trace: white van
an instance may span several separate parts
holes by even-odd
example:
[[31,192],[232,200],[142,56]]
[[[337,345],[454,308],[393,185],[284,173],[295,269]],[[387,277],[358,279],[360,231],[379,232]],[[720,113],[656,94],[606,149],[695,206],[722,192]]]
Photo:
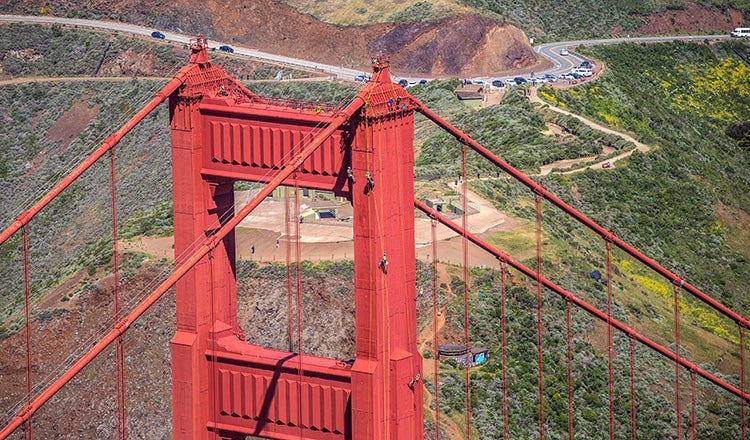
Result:
[[750,28],[735,28],[730,34],[731,37],[739,38],[743,37],[748,38],[750,38]]
[[580,77],[589,77],[593,75],[593,70],[589,67],[583,67],[579,66],[572,69],[571,72],[573,75],[577,75]]

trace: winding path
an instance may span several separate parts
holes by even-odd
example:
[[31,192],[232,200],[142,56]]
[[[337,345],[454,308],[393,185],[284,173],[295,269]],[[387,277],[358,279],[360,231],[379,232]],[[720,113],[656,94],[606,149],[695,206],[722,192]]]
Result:
[[[530,98],[531,102],[547,105],[550,110],[576,118],[588,126],[596,130],[609,134],[615,135],[635,144],[636,148],[624,152],[613,157],[599,160],[594,159],[594,162],[590,163],[586,166],[572,170],[561,171],[560,174],[570,174],[582,171],[586,169],[600,169],[605,162],[610,163],[610,168],[615,168],[615,161],[628,157],[635,151],[646,152],[652,148],[629,135],[603,126],[582,116],[570,112],[561,108],[552,105],[541,99],[538,95],[536,88],[532,88]],[[592,157],[585,158],[573,159],[558,161],[548,164],[542,166],[539,174],[543,176],[549,174],[553,170],[565,166],[569,167],[576,164],[591,161]]]

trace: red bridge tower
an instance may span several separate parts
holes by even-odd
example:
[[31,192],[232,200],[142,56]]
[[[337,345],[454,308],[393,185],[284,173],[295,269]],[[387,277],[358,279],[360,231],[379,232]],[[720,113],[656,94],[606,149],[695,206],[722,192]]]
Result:
[[280,183],[327,190],[350,199],[354,209],[356,358],[352,366],[336,360],[273,350],[247,343],[237,320],[234,235],[229,233],[214,250],[177,283],[177,330],[172,342],[173,384],[173,433],[175,439],[243,438],[247,435],[276,439],[377,439],[410,440],[423,438],[422,386],[418,384],[423,363],[416,346],[415,276],[413,181],[413,103],[406,92],[391,81],[386,58],[373,57],[373,81],[362,89],[357,98],[334,109],[300,103],[279,103],[260,98],[208,61],[206,40],[199,38],[192,45],[191,68],[185,72],[184,85],[170,96],[176,261],[226,222],[234,207],[233,181],[244,180],[267,183],[266,194]]

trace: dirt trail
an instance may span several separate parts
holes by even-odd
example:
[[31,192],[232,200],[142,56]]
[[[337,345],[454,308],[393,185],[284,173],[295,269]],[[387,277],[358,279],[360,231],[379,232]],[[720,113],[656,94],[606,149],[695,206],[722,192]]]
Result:
[[[428,350],[434,352],[435,332],[442,334],[446,319],[445,314],[445,307],[438,308],[437,325],[437,331],[435,327],[432,319],[418,335],[417,340],[419,353],[423,353]],[[446,438],[456,440],[461,439],[465,439],[464,431],[457,425],[453,419],[441,413],[440,418],[440,429],[446,433]],[[422,373],[424,382],[433,383],[436,374],[435,363],[435,359],[423,360]],[[448,288],[447,295],[452,299],[454,296],[450,287],[450,275],[447,273],[445,264],[437,264],[438,280],[438,285],[445,283]],[[430,408],[434,399],[434,395],[424,386],[425,404],[425,408]],[[434,420],[436,417],[436,411],[431,411]],[[450,303],[450,299],[444,302],[446,305]]]
[[[627,134],[602,126],[586,118],[555,106],[549,104],[541,99],[538,95],[537,88],[532,87],[530,99],[533,102],[548,106],[550,110],[576,118],[593,129],[609,134],[615,135],[635,144],[636,148],[622,153],[610,158],[598,160],[583,167],[574,170],[562,171],[561,174],[568,174],[580,172],[586,169],[601,169],[605,162],[610,162],[610,169],[615,167],[615,162],[629,156],[635,151],[646,152],[650,150],[649,146],[640,142],[631,136]],[[586,157],[582,158],[558,161],[542,166],[539,175],[547,175],[554,169],[559,169],[569,167],[581,163],[587,163],[592,160],[596,160],[596,157]]]

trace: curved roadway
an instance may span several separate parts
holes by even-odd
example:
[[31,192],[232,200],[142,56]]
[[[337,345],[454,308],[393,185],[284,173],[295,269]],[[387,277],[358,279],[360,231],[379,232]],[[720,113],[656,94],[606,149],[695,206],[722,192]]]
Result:
[[[700,35],[696,36],[675,36],[653,37],[622,38],[568,41],[542,44],[535,47],[536,52],[552,61],[555,67],[538,73],[547,73],[558,74],[569,70],[585,58],[571,51],[569,56],[560,56],[560,51],[564,48],[570,50],[582,45],[591,45],[614,44],[626,42],[642,42],[651,43],[681,40],[709,40],[728,39],[730,35]],[[0,15],[0,22],[11,22],[56,24],[81,27],[103,29],[150,37],[152,32],[159,29],[145,27],[127,23],[93,20],[77,19],[49,16],[34,16]],[[233,47],[235,54],[297,67],[314,70],[350,80],[364,72],[360,70],[351,69],[273,54],[218,41],[209,40],[209,47],[216,48],[222,45],[229,45]],[[165,35],[165,40],[188,45],[192,37],[168,31],[158,30]],[[394,81],[403,78],[414,82],[420,78],[405,78],[394,75]],[[510,78],[497,76],[480,78],[486,80]]]

